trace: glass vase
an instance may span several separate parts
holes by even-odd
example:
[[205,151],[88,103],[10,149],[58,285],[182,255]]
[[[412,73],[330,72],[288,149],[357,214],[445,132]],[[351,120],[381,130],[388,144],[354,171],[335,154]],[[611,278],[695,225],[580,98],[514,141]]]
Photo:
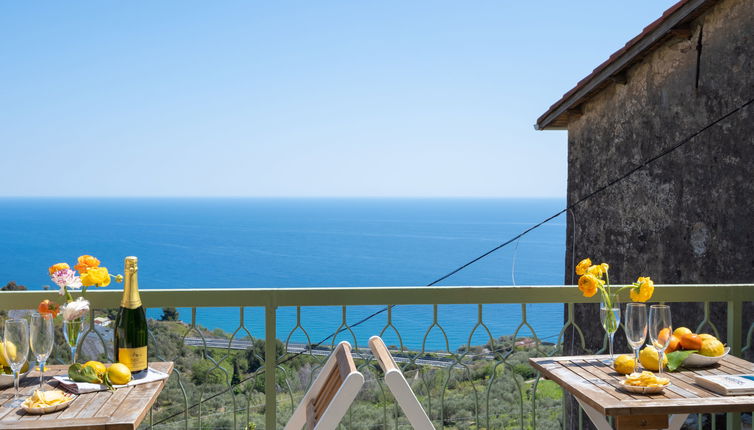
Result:
[[87,322],[87,314],[83,315],[69,320],[63,320],[63,331],[65,339],[71,351],[72,363],[77,363],[77,350],[79,339]]
[[605,364],[612,366],[614,359],[614,335],[620,324],[620,320],[621,314],[620,309],[620,305],[616,296],[613,296],[608,303],[603,296],[600,305],[600,317],[601,323],[608,336],[609,354],[609,361],[604,361]]

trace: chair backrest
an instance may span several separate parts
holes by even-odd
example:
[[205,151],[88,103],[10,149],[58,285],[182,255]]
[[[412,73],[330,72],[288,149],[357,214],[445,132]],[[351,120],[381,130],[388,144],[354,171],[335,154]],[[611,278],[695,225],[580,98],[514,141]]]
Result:
[[419,430],[433,430],[435,429],[430,420],[401,371],[398,367],[392,355],[387,348],[383,340],[378,336],[374,336],[369,339],[370,349],[380,365],[384,373],[385,382],[393,395],[396,401],[400,406],[413,428]]
[[339,343],[328,359],[315,380],[294,412],[284,430],[299,430],[306,425],[306,430],[326,430],[335,429],[363,385],[364,381],[363,375],[357,370],[351,354],[351,345],[344,341]]

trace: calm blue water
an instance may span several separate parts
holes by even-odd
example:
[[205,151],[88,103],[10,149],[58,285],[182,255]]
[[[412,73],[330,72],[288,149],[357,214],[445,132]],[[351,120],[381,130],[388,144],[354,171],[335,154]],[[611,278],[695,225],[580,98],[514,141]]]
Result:
[[[73,264],[79,254],[94,254],[114,273],[122,272],[123,256],[136,255],[140,260],[140,289],[203,288],[423,286],[563,208],[563,199],[118,199],[0,199],[0,282],[14,281],[35,290],[51,283],[46,272],[48,266],[61,260]],[[525,236],[516,247],[512,245],[444,281],[441,285],[513,285],[513,257],[515,252],[515,283],[521,285],[563,284],[565,219],[561,217]],[[432,309],[428,306],[403,306],[393,309],[394,325],[400,330],[404,344],[413,348],[446,349],[439,329],[433,329],[424,343],[423,338],[431,323]],[[439,322],[448,336],[451,350],[466,342],[477,317],[476,306],[440,306]],[[340,308],[304,308],[302,317],[312,341],[317,342],[340,326]],[[520,305],[490,305],[484,307],[485,321],[495,336],[513,333],[520,321]],[[556,335],[562,324],[562,305],[528,305],[530,321],[541,338]],[[238,310],[199,308],[200,325],[232,331],[238,326]],[[295,323],[295,309],[281,308],[278,313],[279,337],[285,340]],[[385,325],[384,314],[355,329],[359,345]],[[260,309],[247,309],[245,322],[255,336],[263,336],[263,315]],[[380,307],[349,308],[348,321],[353,323]],[[487,340],[480,332],[471,342],[482,344]],[[181,308],[181,319],[190,320],[190,311]],[[398,344],[395,336],[386,335],[386,342]],[[153,308],[148,315],[158,317],[162,311]],[[306,341],[299,331],[292,340]],[[350,334],[337,338],[353,341]]]

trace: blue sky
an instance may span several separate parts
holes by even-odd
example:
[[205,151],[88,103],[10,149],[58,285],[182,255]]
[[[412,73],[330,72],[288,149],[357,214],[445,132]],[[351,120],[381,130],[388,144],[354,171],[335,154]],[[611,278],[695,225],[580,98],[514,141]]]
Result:
[[668,0],[547,2],[461,1],[179,1],[0,2],[0,88],[1,196],[235,196],[564,197],[566,184],[566,132],[536,132],[531,125],[553,102],[674,2]]

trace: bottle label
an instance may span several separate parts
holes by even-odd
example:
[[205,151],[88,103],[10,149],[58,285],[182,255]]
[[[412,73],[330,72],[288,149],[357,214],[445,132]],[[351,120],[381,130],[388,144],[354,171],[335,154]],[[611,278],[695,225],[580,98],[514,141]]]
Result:
[[132,372],[140,371],[147,368],[147,346],[136,348],[118,348],[118,362],[119,362],[127,366]]

